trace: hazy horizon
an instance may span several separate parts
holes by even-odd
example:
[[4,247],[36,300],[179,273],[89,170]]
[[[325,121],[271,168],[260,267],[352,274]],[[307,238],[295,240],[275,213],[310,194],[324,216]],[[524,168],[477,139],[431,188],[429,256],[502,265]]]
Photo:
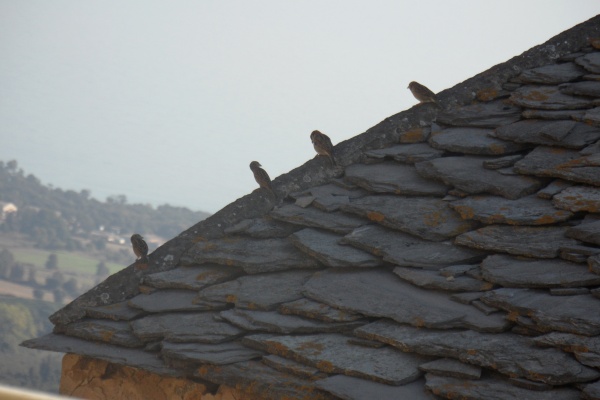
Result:
[[229,0],[224,2],[92,1],[82,2],[67,0],[17,2],[0,0],[0,139],[0,161],[16,160],[27,174],[33,174],[45,184],[67,190],[91,190],[91,196],[103,202],[110,195],[125,195],[130,203],[180,206],[213,213],[258,187],[247,165],[254,160],[260,161],[273,179],[315,157],[308,134],[316,128],[329,135],[334,143],[354,137],[388,117],[417,104],[405,86],[414,79],[438,93],[515,56],[600,13],[600,2],[542,1],[508,1],[487,3],[426,1],[415,4],[389,0],[365,1],[246,2]]

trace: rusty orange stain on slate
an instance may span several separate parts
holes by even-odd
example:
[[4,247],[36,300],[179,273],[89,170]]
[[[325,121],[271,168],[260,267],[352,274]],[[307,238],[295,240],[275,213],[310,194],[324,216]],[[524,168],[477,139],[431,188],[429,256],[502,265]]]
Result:
[[485,102],[490,101],[494,99],[498,96],[498,91],[494,88],[487,88],[479,90],[476,94],[476,96],[479,101]]
[[367,213],[367,218],[372,221],[377,222],[382,222],[385,218],[385,217],[382,213],[372,211]]
[[419,129],[415,129],[404,132],[401,134],[400,141],[402,143],[416,143],[424,140],[424,132],[422,128],[417,128]]

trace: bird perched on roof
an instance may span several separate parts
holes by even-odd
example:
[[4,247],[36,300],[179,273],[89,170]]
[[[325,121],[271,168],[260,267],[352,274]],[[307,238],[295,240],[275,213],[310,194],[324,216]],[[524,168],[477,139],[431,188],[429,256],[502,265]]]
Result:
[[330,138],[326,135],[315,129],[310,136],[314,148],[318,155],[324,156],[328,156],[333,166],[337,165],[335,157],[334,149]]
[[148,246],[147,244],[141,235],[136,233],[132,235],[130,239],[132,244],[133,251],[137,257],[136,262],[139,260],[144,263],[148,263],[148,257],[147,259],[148,250]]
[[272,193],[275,198],[278,198],[274,191],[272,187],[271,179],[267,173],[262,167],[260,163],[256,161],[252,161],[250,164],[250,168],[254,174],[254,178],[261,188],[267,189]]
[[429,89],[425,86],[418,83],[418,82],[413,81],[409,83],[408,88],[416,99],[421,103],[425,103],[430,102],[437,103],[437,99],[435,94]]

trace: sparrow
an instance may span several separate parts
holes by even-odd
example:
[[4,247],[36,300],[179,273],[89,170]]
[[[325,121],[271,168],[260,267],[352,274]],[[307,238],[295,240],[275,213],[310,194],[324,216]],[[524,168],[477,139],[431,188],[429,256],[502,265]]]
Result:
[[261,168],[261,164],[256,161],[252,161],[249,166],[253,173],[256,181],[262,189],[263,188],[268,189],[276,198],[277,196],[272,187],[271,179],[265,170]]
[[337,165],[335,157],[334,149],[330,138],[326,135],[315,129],[310,136],[314,148],[318,155],[324,156],[328,156],[333,166]]
[[141,235],[136,233],[132,235],[130,239],[132,244],[133,251],[137,257],[136,262],[141,259],[141,262],[148,263],[148,257],[147,259],[148,250],[148,246]]
[[436,95],[429,89],[425,86],[418,83],[418,82],[413,81],[409,83],[408,88],[416,99],[421,103],[425,103],[430,102],[437,103]]

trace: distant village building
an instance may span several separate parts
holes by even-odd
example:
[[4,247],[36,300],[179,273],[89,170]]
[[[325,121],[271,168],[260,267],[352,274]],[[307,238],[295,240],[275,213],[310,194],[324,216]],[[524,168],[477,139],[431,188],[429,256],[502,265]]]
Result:
[[5,221],[9,214],[14,213],[16,213],[18,210],[17,206],[13,203],[9,202],[0,202],[0,222],[1,222]]

